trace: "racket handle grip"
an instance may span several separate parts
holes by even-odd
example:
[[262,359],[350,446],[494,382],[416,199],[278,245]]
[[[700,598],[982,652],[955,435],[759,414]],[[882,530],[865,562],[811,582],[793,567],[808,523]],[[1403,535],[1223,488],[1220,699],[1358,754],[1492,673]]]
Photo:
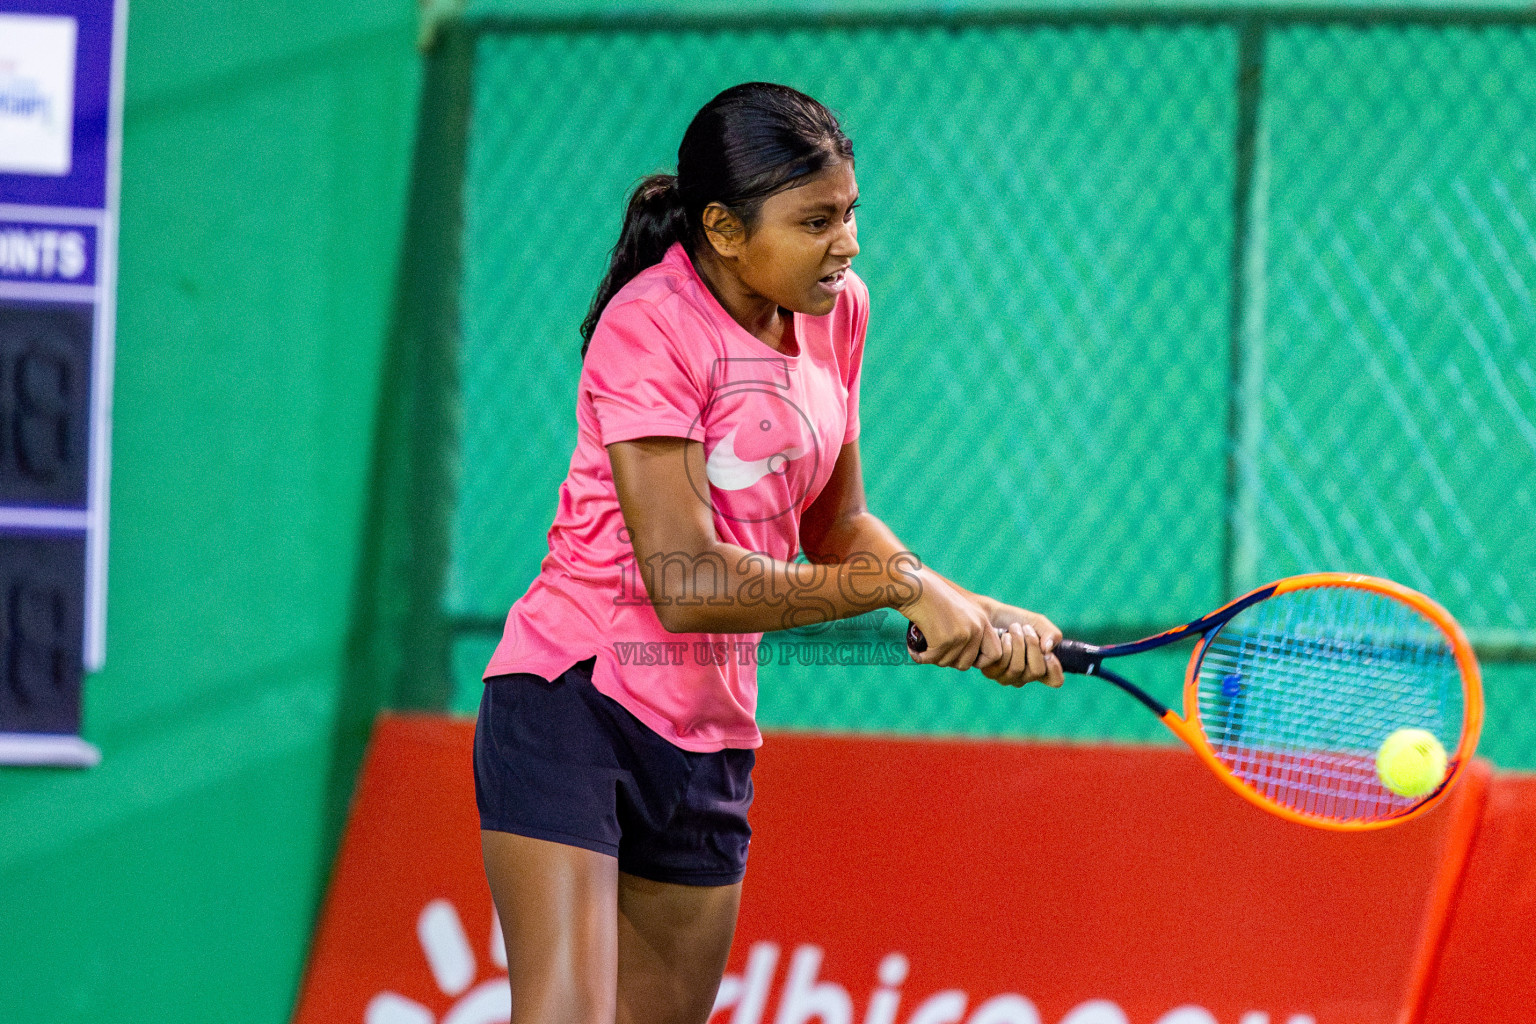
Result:
[[907,632],[906,640],[909,651],[914,654],[921,654],[927,650],[927,643],[926,638],[915,622],[909,622],[909,628]]
[[1079,674],[1093,674],[1098,668],[1102,660],[1098,653],[1098,647],[1076,640],[1064,638],[1056,644],[1053,651],[1061,665],[1064,672]]
[[[1080,674],[1093,674],[1097,669],[1102,659],[1098,654],[1099,648],[1080,641],[1064,638],[1058,642],[1053,650],[1065,672]],[[914,655],[924,653],[928,646],[925,637],[919,627],[914,623],[909,623],[907,634],[907,646]]]
[[[914,622],[909,622],[909,628],[907,632],[907,645],[912,655],[921,654],[927,650],[926,638],[918,626]],[[1005,631],[994,627],[995,631],[1000,635]]]

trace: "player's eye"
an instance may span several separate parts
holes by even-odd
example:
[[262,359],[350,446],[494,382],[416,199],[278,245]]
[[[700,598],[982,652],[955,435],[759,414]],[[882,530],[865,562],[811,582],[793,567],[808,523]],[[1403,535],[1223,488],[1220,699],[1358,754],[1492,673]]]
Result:
[[850,206],[844,218],[845,222],[853,219],[854,211],[859,208],[860,203],[856,202]]

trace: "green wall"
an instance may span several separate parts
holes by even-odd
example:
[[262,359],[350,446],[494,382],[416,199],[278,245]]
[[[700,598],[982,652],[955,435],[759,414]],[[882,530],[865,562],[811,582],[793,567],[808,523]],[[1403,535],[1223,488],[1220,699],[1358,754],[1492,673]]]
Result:
[[[775,27],[708,25],[720,3],[471,0],[469,28],[449,31],[423,79],[412,4],[134,2],[129,30],[107,668],[87,682],[85,733],[106,755],[93,771],[0,770],[0,1022],[286,1021],[361,743],[380,704],[473,708],[489,644],[536,563],[570,448],[575,332],[630,179],[666,161],[685,117],[715,87],[748,74],[782,75],[837,102],[857,133],[866,198],[867,277],[884,313],[872,331],[865,434],[871,489],[902,534],[965,582],[1033,601],[1037,564],[1058,603],[1073,584],[1072,625],[1113,633],[1202,611],[1237,567],[1209,537],[1175,537],[1192,552],[1181,576],[1152,543],[1178,522],[1217,522],[1226,477],[1228,341],[1251,342],[1278,367],[1293,338],[1348,356],[1393,384],[1398,334],[1444,346],[1434,380],[1496,380],[1516,362],[1501,324],[1529,333],[1533,307],[1494,275],[1536,193],[1496,190],[1529,149],[1498,126],[1531,124],[1530,27],[1469,33],[1290,26],[1257,50],[1239,25],[1209,18],[992,23],[987,0],[943,5],[976,21],[953,29],[921,0],[858,0],[826,27],[823,0],[774,0]],[[771,726],[1165,740],[1152,720],[1107,689],[1005,692],[978,677],[781,667],[765,675],[762,720]],[[1475,579],[1429,578],[1473,627],[1527,636],[1532,550],[1519,526],[1530,499],[1509,424],[1536,418],[1520,391],[1458,411],[1443,396],[1434,434],[1471,437],[1481,409],[1507,410],[1478,429],[1505,452],[1496,475],[1448,459],[1454,494],[1514,496],[1516,513],[1482,501],[1442,555],[1438,533],[1341,553],[1393,575],[1410,561],[1436,573],[1473,564]],[[1118,550],[1149,560],[1135,577],[1086,546],[1103,530],[1078,506],[1097,459],[1142,466],[1162,449],[1070,431],[1092,399],[1027,387],[1086,339],[1134,339],[1183,389],[1122,388],[1134,402],[1091,407],[1131,425],[1170,402],[1206,457],[1197,470],[1137,474],[1170,487],[1123,489],[1144,515]],[[1287,469],[1324,467],[1311,428],[1397,444],[1369,415],[1355,431],[1261,395],[1242,482],[1276,523],[1307,523]],[[914,394],[932,410],[960,407],[954,387],[1028,415],[962,423],[983,445],[942,453],[964,487],[966,517],[924,500],[917,444],[956,425],[910,417]],[[1504,766],[1536,766],[1536,666],[1490,663],[1487,754]],[[1236,538],[1238,552],[1274,573],[1333,559],[1328,531],[1274,531]],[[1415,93],[1439,97],[1371,120],[1376,70],[1428,46],[1441,62]],[[1449,325],[1445,300],[1407,288],[1417,237],[1465,276],[1442,289],[1482,298]],[[1233,293],[1234,198],[1275,229],[1246,243],[1282,288]],[[950,108],[967,109],[999,134],[1023,124],[1033,164],[944,135]],[[958,264],[952,245],[963,233],[1011,254],[1007,279],[954,281],[931,270]],[[1334,151],[1385,212],[1351,213],[1304,157]],[[1071,441],[1044,474],[1008,476],[1016,437]],[[1366,228],[1395,231],[1369,276],[1329,269]],[[531,183],[567,189],[589,232],[519,201]],[[1454,162],[1432,160],[1445,106],[1477,115]],[[1267,136],[1273,126],[1330,126],[1317,101],[1372,142],[1356,160],[1356,136]],[[1399,137],[1430,147],[1414,183],[1390,178]],[[1123,51],[1160,71],[1140,100],[1125,93]],[[543,412],[500,424],[477,388]],[[855,51],[883,77],[846,75],[826,39]],[[664,21],[682,14],[694,60],[677,62]],[[1237,71],[1264,55],[1261,92],[1236,96]],[[1180,659],[1151,656],[1140,671],[1166,687]],[[1490,341],[1488,359],[1464,360],[1468,322]],[[1096,123],[1111,92],[1138,116]],[[1095,570],[1052,578],[1063,549]],[[1467,259],[1433,246],[1490,238]],[[1033,543],[1028,564],[991,536]],[[1381,279],[1383,300],[1364,302],[1358,283]],[[508,353],[524,357],[512,377],[495,372]],[[1350,524],[1332,504],[1312,519]],[[1192,500],[1202,515],[1159,517]],[[460,205],[468,232],[458,273]]]
[[94,771],[0,770],[0,1022],[275,1022],[287,1019],[328,868],[337,789],[345,789],[353,744],[338,741],[336,715],[353,612],[383,358],[391,326],[420,77],[411,0],[229,3],[134,0],[130,17],[124,142],[107,663],[86,685],[84,732],[105,754]]

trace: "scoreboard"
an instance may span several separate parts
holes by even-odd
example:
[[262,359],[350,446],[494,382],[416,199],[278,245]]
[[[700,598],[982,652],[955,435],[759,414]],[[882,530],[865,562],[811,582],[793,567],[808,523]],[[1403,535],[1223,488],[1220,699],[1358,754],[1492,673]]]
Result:
[[117,216],[126,0],[0,0],[0,764],[93,765],[99,752],[80,737],[83,676],[104,663],[108,483],[115,299]]

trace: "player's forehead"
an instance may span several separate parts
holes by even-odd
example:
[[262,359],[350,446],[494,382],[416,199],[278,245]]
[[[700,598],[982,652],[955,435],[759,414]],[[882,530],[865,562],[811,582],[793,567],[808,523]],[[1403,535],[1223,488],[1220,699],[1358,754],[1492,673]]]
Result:
[[820,212],[845,209],[858,199],[858,188],[852,160],[837,159],[826,167],[807,177],[795,187],[773,195],[764,204],[764,211],[794,217]]

